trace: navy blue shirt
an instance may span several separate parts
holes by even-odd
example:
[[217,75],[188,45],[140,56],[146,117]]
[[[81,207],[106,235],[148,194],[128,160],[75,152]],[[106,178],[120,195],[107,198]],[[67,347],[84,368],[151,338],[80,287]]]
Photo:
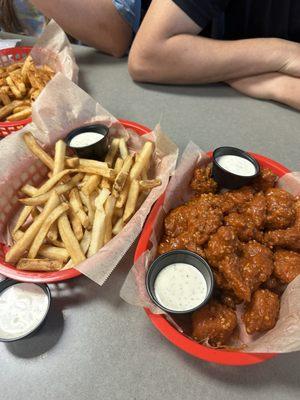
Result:
[[173,0],[197,25],[203,29],[203,35],[221,39],[239,39],[265,37],[276,37],[291,40],[296,42],[300,42],[300,0]]

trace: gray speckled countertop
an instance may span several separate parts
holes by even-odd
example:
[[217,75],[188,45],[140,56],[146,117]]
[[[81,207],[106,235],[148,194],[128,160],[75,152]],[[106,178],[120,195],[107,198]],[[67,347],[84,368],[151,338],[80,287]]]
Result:
[[[209,399],[286,400],[299,398],[300,392],[299,366],[300,353],[279,356],[263,364],[240,368],[215,365],[193,358],[174,347],[156,331],[141,309],[131,307],[120,300],[118,294],[132,261],[132,254],[128,254],[121,267],[113,273],[108,282],[101,288],[85,277],[50,286],[54,297],[52,310],[44,327],[32,338],[11,344],[0,343],[0,398],[4,400],[32,399],[63,400],[105,399],[118,400],[170,399],[175,400]],[[80,67],[80,85],[117,117],[134,120],[152,128],[160,120],[164,129],[183,150],[190,138],[206,150],[225,144],[238,146],[271,157],[291,168],[300,170],[299,146],[300,140],[300,114],[283,106],[254,100],[240,95],[224,85],[213,85],[200,87],[169,87],[153,85],[137,85],[131,81],[127,71],[126,60],[114,60],[86,47],[75,46],[76,59]],[[0,33],[0,39],[7,36]]]

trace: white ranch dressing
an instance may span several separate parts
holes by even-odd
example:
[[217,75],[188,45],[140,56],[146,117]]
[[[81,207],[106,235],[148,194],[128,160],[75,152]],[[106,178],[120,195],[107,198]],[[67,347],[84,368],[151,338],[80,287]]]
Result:
[[0,337],[3,339],[12,339],[22,337],[28,334],[36,328],[44,318],[48,310],[49,300],[47,295],[40,286],[30,283],[19,283],[5,289],[0,295]]
[[207,286],[206,281],[202,273],[192,265],[184,263],[175,263],[165,267],[159,272],[154,283],[154,289],[157,300],[161,305],[170,310],[177,311],[185,311],[193,309],[202,303],[205,299],[207,295]]
[[255,175],[256,171],[256,169],[253,163],[247,159],[239,156],[233,155],[222,155],[224,156],[217,157],[216,160],[219,165],[224,169],[228,171],[237,175],[244,176],[251,176]]
[[82,132],[72,138],[69,144],[73,147],[85,147],[94,144],[99,141],[105,136],[101,134],[96,132]]

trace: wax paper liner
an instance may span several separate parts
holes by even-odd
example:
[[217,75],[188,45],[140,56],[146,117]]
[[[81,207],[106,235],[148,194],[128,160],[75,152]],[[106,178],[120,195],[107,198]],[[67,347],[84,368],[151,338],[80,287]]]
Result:
[[[158,212],[158,216],[154,224],[152,234],[150,238],[150,249],[143,253],[136,262],[130,271],[121,289],[120,296],[128,303],[137,306],[149,308],[153,313],[164,314],[167,318],[181,333],[186,334],[179,323],[166,314],[152,303],[147,293],[145,286],[145,278],[148,267],[157,255],[157,245],[160,240],[163,229],[163,222],[166,215],[170,210],[184,203],[191,197],[192,193],[189,185],[194,169],[198,165],[206,165],[209,161],[207,155],[194,143],[190,142],[183,154],[179,165],[173,175],[166,191],[163,205]],[[244,327],[240,320],[241,308],[237,311],[239,322],[239,339],[233,343],[234,347],[243,349],[241,351],[251,352],[268,353],[282,353],[296,351],[300,350],[300,275],[295,280],[288,285],[281,299],[281,305],[279,318],[275,327],[266,333],[251,336],[247,334]],[[296,195],[300,194],[300,172],[293,172],[285,175],[278,181],[278,186]]]
[[[56,72],[61,72],[69,79],[77,83],[78,79],[78,67],[76,63],[71,45],[65,33],[55,21],[51,20],[47,25],[39,38],[37,39],[35,44],[31,50],[30,54],[37,65],[42,65],[46,64],[52,68]],[[6,65],[11,63],[12,61],[11,57],[2,55],[0,59],[0,65]]]
[[76,267],[76,268],[101,286],[128,250],[137,237],[152,206],[165,190],[170,176],[174,170],[178,155],[178,148],[161,130],[158,125],[152,133],[142,136],[127,130],[119,123],[117,119],[92,99],[89,95],[60,73],[58,73],[50,82],[38,98],[33,107],[33,122],[22,129],[2,140],[0,158],[1,165],[0,178],[0,242],[10,245],[11,241],[9,232],[20,209],[18,198],[20,189],[26,183],[30,183],[36,186],[46,177],[47,169],[27,148],[22,139],[22,134],[29,130],[51,154],[55,142],[59,139],[63,139],[71,130],[83,125],[100,122],[110,127],[110,135],[116,137],[126,137],[130,153],[140,150],[146,140],[154,141],[155,149],[153,158],[150,168],[150,178],[155,176],[161,178],[163,184],[152,190],[140,208],[124,228],[120,234],[115,237],[96,254]]

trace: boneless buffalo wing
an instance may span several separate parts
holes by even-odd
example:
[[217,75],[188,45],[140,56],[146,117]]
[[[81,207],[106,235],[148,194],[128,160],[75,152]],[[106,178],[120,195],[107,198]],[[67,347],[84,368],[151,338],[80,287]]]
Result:
[[164,222],[164,233],[158,249],[160,254],[176,249],[187,249],[197,253],[206,259],[212,268],[216,287],[214,297],[209,304],[195,312],[192,317],[193,327],[193,337],[198,341],[215,346],[223,346],[229,343],[237,325],[235,310],[239,303],[245,310],[242,319],[249,334],[266,331],[273,328],[277,322],[280,305],[280,296],[287,285],[300,274],[300,200],[282,189],[275,187],[278,177],[269,169],[262,169],[260,175],[249,185],[236,190],[222,191],[211,176],[211,167],[196,168],[190,184],[194,194],[188,202],[170,211]]
[[252,334],[258,332],[263,332],[272,329],[275,325],[277,321],[280,307],[280,303],[278,295],[269,290],[265,289],[261,289],[256,291],[253,295],[251,302],[246,308],[243,318],[245,324],[246,330],[248,334]]
[[300,273],[300,254],[292,251],[282,249],[276,251],[274,257],[274,274],[281,282],[285,283],[289,283],[297,277]]
[[205,341],[214,346],[221,346],[227,343],[231,337],[237,325],[237,319],[235,311],[225,305],[223,305],[214,300],[213,299],[210,303],[194,313],[192,318],[193,328],[193,337],[198,341]]

